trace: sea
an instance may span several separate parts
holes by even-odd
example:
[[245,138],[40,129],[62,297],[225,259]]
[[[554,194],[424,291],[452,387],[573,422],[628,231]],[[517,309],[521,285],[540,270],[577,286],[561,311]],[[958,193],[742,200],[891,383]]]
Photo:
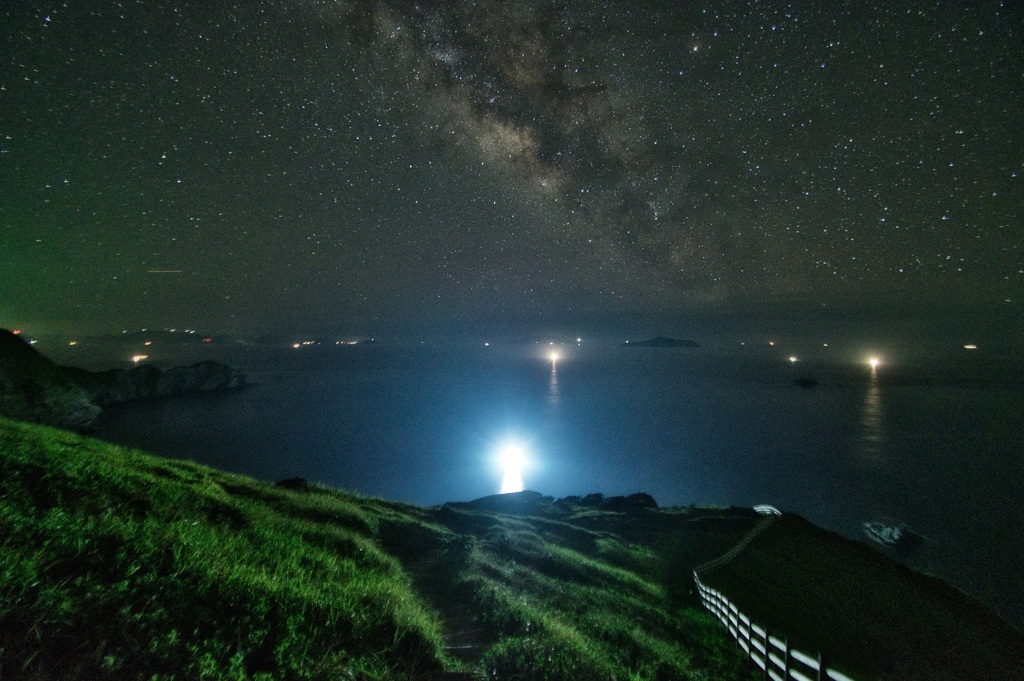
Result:
[[[750,506],[767,503],[855,540],[871,543],[863,523],[880,522],[905,528],[924,539],[912,547],[875,546],[913,569],[937,576],[978,599],[1019,628],[1024,628],[1024,389],[1018,360],[952,353],[904,366],[828,359],[801,360],[772,352],[718,351],[699,348],[651,348],[609,344],[523,342],[514,344],[332,345],[232,349],[229,359],[247,372],[254,385],[236,392],[118,405],[105,411],[97,435],[106,440],[271,481],[296,477],[365,495],[428,506],[524,488],[552,496],[649,493],[663,506]],[[510,469],[508,449],[520,452]]]

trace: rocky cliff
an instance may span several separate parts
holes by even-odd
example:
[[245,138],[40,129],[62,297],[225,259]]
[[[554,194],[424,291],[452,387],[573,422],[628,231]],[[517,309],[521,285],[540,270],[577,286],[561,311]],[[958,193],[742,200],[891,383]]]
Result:
[[240,370],[214,361],[204,361],[189,366],[177,367],[164,371],[151,365],[143,365],[127,370],[114,369],[102,372],[91,372],[75,368],[64,368],[65,373],[86,390],[91,401],[101,406],[140,399],[182,396],[192,394],[236,389],[248,385],[248,380]]
[[92,429],[103,406],[131,400],[178,396],[240,388],[249,384],[241,370],[213,361],[207,361],[163,371],[151,365],[143,365],[126,370],[114,369],[102,372],[93,372],[71,367],[59,367],[12,332],[0,329],[0,415],[81,431]]

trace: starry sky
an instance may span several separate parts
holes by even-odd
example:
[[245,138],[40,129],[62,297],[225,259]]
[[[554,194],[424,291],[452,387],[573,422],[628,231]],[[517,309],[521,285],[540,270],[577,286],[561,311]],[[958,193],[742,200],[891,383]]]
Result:
[[0,326],[71,332],[188,326],[219,332],[317,330],[362,333],[598,327],[614,320],[670,320],[775,315],[792,319],[977,319],[979,324],[1024,325],[1024,11],[1014,2],[743,2],[300,0],[276,1],[99,0],[61,3],[23,0],[0,7]]

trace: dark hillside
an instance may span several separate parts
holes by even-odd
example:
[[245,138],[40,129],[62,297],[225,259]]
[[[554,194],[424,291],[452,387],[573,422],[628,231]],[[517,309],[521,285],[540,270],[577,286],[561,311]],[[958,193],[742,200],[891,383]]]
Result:
[[817,527],[797,516],[785,516],[752,542],[737,559],[702,576],[705,583],[728,594],[732,603],[756,621],[770,624],[809,650],[822,650],[863,673],[863,678],[900,679],[999,679],[1010,681],[1024,678],[1024,636],[973,599],[937,578],[923,575],[893,561],[871,546],[848,540]]
[[37,352],[19,336],[0,328],[0,415],[78,430],[92,427],[101,410],[91,403],[85,391],[48,359]]

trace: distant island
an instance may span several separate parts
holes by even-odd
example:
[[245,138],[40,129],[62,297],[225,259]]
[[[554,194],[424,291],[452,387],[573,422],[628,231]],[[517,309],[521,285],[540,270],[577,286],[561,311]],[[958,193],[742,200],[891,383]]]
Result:
[[627,341],[623,344],[630,347],[672,348],[696,348],[701,347],[699,343],[689,339],[677,339],[660,336],[651,339],[639,341]]
[[179,396],[236,389],[249,385],[249,380],[239,369],[213,361],[206,361],[187,366],[164,370],[145,364],[131,368],[94,372],[74,367],[61,367],[39,353],[18,335],[0,328],[0,415],[80,431],[88,431],[94,427],[103,407],[132,400]]

